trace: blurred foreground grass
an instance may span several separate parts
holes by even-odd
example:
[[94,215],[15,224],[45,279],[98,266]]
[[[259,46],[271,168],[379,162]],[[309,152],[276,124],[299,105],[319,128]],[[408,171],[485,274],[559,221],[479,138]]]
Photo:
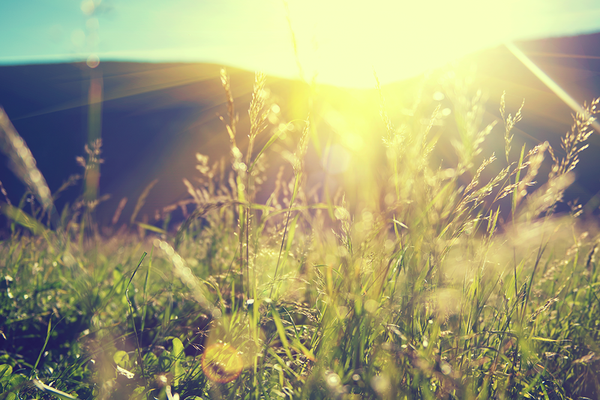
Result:
[[[57,213],[30,153],[5,116],[2,126],[2,147],[13,161],[13,168],[32,191],[18,206],[3,202],[1,209],[10,222],[10,237],[0,243],[0,398],[137,398],[142,399],[411,398],[593,398],[600,395],[598,334],[600,310],[597,251],[600,240],[596,227],[581,221],[579,207],[572,203],[570,212],[555,213],[591,132],[591,120],[597,112],[597,99],[580,114],[556,151],[546,142],[531,148],[513,148],[513,128],[521,118],[521,109],[509,113],[501,99],[502,124],[483,126],[483,94],[455,75],[443,76],[438,83],[451,104],[451,113],[430,104],[417,92],[412,108],[391,119],[382,93],[380,134],[364,153],[380,159],[351,167],[362,174],[347,197],[344,186],[308,185],[305,157],[318,138],[315,115],[270,129],[268,116],[274,108],[265,95],[265,77],[257,73],[250,111],[250,132],[237,132],[235,107],[227,73],[221,74],[229,112],[225,121],[231,152],[228,165],[198,153],[198,178],[185,181],[194,209],[184,222],[171,230],[170,209],[165,209],[156,225],[137,221],[137,215],[151,187],[139,199],[129,227],[100,236],[92,215],[97,202],[81,199]],[[77,160],[86,171],[102,162],[100,140],[86,148],[87,157]],[[500,158],[483,152],[487,135],[503,136],[504,148]],[[265,176],[266,164],[274,152],[288,162],[276,177]],[[440,143],[454,150],[449,160],[438,160],[433,149]],[[257,202],[261,185],[268,179],[274,181],[272,193]],[[244,152],[237,146],[241,136],[249,136]],[[541,170],[546,171],[541,184],[534,183]],[[86,179],[71,177],[65,187]]]

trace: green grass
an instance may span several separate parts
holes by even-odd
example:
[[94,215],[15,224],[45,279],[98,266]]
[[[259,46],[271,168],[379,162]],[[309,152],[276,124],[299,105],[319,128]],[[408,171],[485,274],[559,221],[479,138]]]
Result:
[[[382,123],[375,128],[382,133],[370,144],[381,159],[368,165],[353,165],[371,175],[357,195],[325,186],[315,191],[307,183],[304,161],[311,142],[318,136],[317,114],[284,126],[286,132],[268,130],[269,99],[264,96],[265,77],[258,74],[250,110],[250,132],[237,132],[235,109],[227,75],[222,74],[230,118],[224,118],[231,145],[230,167],[199,155],[199,184],[186,181],[195,210],[181,226],[170,229],[168,208],[156,226],[131,219],[130,230],[101,237],[92,219],[95,203],[82,199],[56,216],[49,207],[2,204],[2,212],[12,221],[11,236],[0,244],[0,398],[274,399],[278,398],[409,399],[594,398],[600,396],[598,338],[600,315],[597,227],[584,224],[575,205],[570,213],[555,214],[591,130],[589,118],[596,114],[597,100],[588,108],[589,116],[579,115],[556,151],[546,144],[511,151],[513,128],[527,109],[511,115],[500,100],[504,129],[504,161],[484,152],[484,140],[503,129],[482,125],[484,109],[480,94],[456,77],[438,81],[452,105],[452,115],[445,118],[437,107],[422,100],[429,87],[424,84],[409,116],[389,117],[382,90]],[[265,163],[276,153],[288,161],[289,176],[265,177]],[[434,147],[444,139],[454,147],[453,163],[441,164]],[[79,164],[99,163],[101,142],[96,142]],[[263,180],[275,179],[274,192],[257,203]],[[34,172],[30,165],[20,171],[35,196],[45,192],[25,178]],[[246,135],[249,139],[245,155],[236,142]],[[547,165],[548,177],[535,178]],[[136,215],[148,192],[137,202]]]

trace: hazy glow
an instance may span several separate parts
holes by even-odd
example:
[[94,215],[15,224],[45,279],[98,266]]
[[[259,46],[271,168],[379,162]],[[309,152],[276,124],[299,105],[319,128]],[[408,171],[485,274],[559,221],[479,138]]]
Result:
[[476,50],[501,44],[506,41],[525,36],[536,36],[546,32],[553,23],[559,22],[557,5],[548,6],[536,1],[522,1],[512,0],[490,2],[477,0],[449,0],[410,1],[374,0],[367,2],[351,2],[340,0],[304,0],[290,3],[290,14],[294,31],[297,37],[300,59],[308,80],[316,74],[319,81],[347,86],[374,87],[373,69],[383,82],[410,77],[452,61]]
[[[298,55],[305,79],[310,80],[317,73],[317,82],[356,87],[374,87],[373,69],[383,83],[404,79],[449,62],[470,52],[517,39],[528,39],[584,33],[600,30],[600,3],[590,0],[558,1],[528,0],[483,1],[479,0],[444,0],[410,1],[374,0],[366,2],[335,0],[288,0],[289,17],[297,40]],[[86,60],[91,53],[106,61],[209,62],[255,70],[286,77],[298,77],[299,73],[293,49],[284,0],[221,1],[174,0],[170,2],[155,0],[131,0],[124,2],[85,0],[83,2],[39,3],[34,9],[23,2],[0,2],[0,13],[7,22],[0,26],[0,36],[12,39],[0,42],[0,64],[57,61]]]
[[500,2],[483,2],[475,0],[412,2],[403,2],[378,0],[358,3],[350,3],[339,0],[322,2],[317,0],[309,0],[289,7],[300,50],[300,59],[309,78],[315,72],[322,81],[355,86],[374,86],[373,68],[385,82],[391,75],[408,77],[438,66],[480,48],[502,42],[507,32],[502,26],[508,19],[508,14],[514,1]]

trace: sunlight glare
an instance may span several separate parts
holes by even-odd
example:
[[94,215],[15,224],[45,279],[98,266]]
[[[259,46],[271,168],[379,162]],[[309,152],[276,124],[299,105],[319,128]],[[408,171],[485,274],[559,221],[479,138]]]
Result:
[[305,0],[289,2],[291,24],[298,43],[298,54],[307,78],[343,86],[374,87],[373,70],[385,84],[401,76],[407,78],[440,66],[476,50],[502,43],[511,35],[515,19],[511,15],[517,5],[515,0],[503,2],[483,2],[472,0],[413,2],[401,2],[385,0],[376,0],[366,3],[350,3],[339,0]]

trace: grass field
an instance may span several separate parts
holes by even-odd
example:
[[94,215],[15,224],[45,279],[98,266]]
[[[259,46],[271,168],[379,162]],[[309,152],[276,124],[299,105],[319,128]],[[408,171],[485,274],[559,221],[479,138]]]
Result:
[[[273,128],[268,121],[273,108],[264,95],[265,77],[257,73],[250,111],[250,132],[237,132],[235,107],[226,72],[221,76],[229,112],[223,119],[232,150],[227,165],[198,154],[198,176],[185,182],[195,209],[182,224],[170,223],[167,209],[157,224],[141,223],[136,217],[148,192],[139,199],[130,226],[103,236],[94,224],[95,201],[83,197],[60,212],[53,212],[53,197],[18,135],[3,120],[3,149],[12,157],[14,169],[31,190],[19,205],[1,203],[11,236],[0,243],[0,398],[265,399],[287,398],[378,399],[596,398],[600,395],[599,366],[600,283],[597,257],[599,229],[580,218],[580,208],[572,203],[570,212],[555,213],[592,130],[590,121],[598,111],[598,99],[586,107],[587,115],[575,115],[573,127],[554,150],[547,142],[531,148],[513,146],[513,129],[527,109],[505,110],[504,97],[489,102],[501,108],[502,122],[482,127],[484,107],[481,93],[454,75],[437,82],[452,105],[450,115],[416,92],[411,112],[396,117],[381,95],[381,121],[369,146],[381,157],[367,165],[353,165],[370,178],[359,181],[353,195],[346,196],[344,187],[308,186],[304,157],[318,136],[314,115]],[[101,142],[95,142],[80,160],[83,179],[72,178],[67,184],[82,184],[101,161]],[[265,176],[265,165],[275,154],[288,160],[278,177]],[[494,135],[505,142],[500,155],[486,154],[485,140]],[[436,156],[436,144],[445,139],[455,155],[442,163]],[[274,191],[258,203],[262,183],[274,181]],[[248,144],[238,148],[240,137],[248,137]]]

